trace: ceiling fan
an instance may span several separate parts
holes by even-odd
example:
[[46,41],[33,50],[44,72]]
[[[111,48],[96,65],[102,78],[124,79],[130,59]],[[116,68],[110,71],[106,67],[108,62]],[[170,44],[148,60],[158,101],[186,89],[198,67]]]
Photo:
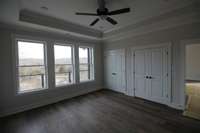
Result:
[[97,0],[98,2],[98,7],[96,11],[96,13],[88,13],[76,12],[76,15],[80,15],[95,16],[99,16],[99,18],[95,19],[90,25],[90,26],[94,26],[100,19],[105,20],[106,20],[112,24],[114,25],[118,24],[116,23],[118,22],[110,17],[109,16],[121,14],[130,12],[130,8],[125,8],[117,10],[111,11],[108,10],[105,5],[105,0]]

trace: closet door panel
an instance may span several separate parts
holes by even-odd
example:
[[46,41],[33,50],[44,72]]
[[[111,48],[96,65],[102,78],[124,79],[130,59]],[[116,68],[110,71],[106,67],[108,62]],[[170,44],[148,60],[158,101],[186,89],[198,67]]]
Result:
[[146,49],[145,56],[145,66],[146,74],[145,78],[146,76],[145,80],[146,92],[146,98],[149,99],[149,97],[151,94],[151,80],[148,78],[151,74],[151,54],[152,56],[151,51],[150,49]]
[[171,61],[168,53],[169,47],[170,46],[160,46],[162,47],[157,47],[140,49],[134,50],[134,65],[133,69],[134,71],[134,75],[135,97],[139,97],[156,102],[165,104],[170,101],[170,93],[171,88],[170,86],[171,84],[170,80],[171,80],[170,74],[171,70],[170,65]]
[[112,55],[108,54],[107,53],[104,57],[104,60],[105,64],[104,62],[105,66],[105,75],[104,73],[105,77],[105,84],[107,88],[112,89],[113,89],[113,84],[112,69],[112,65],[113,59]]
[[115,91],[116,91],[120,92],[125,93],[126,86],[125,83],[125,51],[121,49],[119,50],[112,50],[107,52],[104,57],[105,59],[105,71],[106,87]]
[[135,63],[134,61],[135,67],[135,96],[139,97],[146,98],[146,77],[145,79],[146,73],[146,69],[145,65],[146,67],[145,63],[146,64],[145,60],[146,62],[145,55],[146,51],[144,50],[136,50],[134,55],[135,59]]
[[150,64],[151,70],[151,79],[150,77],[151,82],[150,89],[151,87],[150,92],[151,92],[150,94],[150,98],[155,101],[160,102],[162,102],[163,94],[163,57],[162,59],[163,53],[162,55],[163,51],[162,48],[155,48],[157,49],[152,49],[151,52],[151,66]]
[[116,80],[117,87],[117,91],[124,93],[125,93],[125,87],[126,89],[125,80],[125,54],[122,50],[118,55],[117,53],[115,65],[116,67],[116,76],[117,80],[116,78],[117,82]]

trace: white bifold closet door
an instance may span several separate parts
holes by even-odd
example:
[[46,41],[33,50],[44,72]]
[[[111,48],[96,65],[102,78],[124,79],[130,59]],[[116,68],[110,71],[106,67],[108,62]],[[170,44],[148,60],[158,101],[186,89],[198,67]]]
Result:
[[134,50],[134,76],[135,76],[134,80],[134,84],[135,96],[161,103],[165,103],[169,101],[169,97],[170,89],[169,82],[170,78],[168,72],[169,74],[170,69],[169,68],[170,65],[168,53],[169,48],[167,47],[160,47],[158,48],[142,49]]
[[146,78],[145,78],[147,74],[147,70],[146,66],[147,62],[146,61],[148,57],[147,56],[148,51],[146,50],[136,50],[134,54],[135,60],[135,64],[134,62],[135,66],[135,96],[143,98],[146,98],[148,91],[147,93],[146,82],[147,82]]
[[112,89],[112,90],[120,92],[125,93],[126,86],[125,81],[125,53],[124,49],[119,49],[121,50],[114,50],[108,51],[104,54],[105,68],[104,66],[105,72],[105,76],[106,86],[108,89]]

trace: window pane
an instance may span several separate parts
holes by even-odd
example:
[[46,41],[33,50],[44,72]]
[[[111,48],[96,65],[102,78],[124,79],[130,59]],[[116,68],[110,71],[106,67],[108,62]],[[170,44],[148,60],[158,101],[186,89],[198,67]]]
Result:
[[85,81],[89,80],[88,70],[80,70],[80,81]]
[[89,71],[88,66],[88,64],[80,64],[80,81],[84,81],[89,80],[89,76],[88,71],[89,73],[88,69]]
[[30,42],[18,41],[18,50],[19,62],[19,66],[26,65],[44,65],[44,44],[40,43],[34,43]]
[[72,48],[71,46],[55,45],[54,45],[55,67],[55,76],[56,86],[64,85],[69,84],[74,82],[73,72],[72,57]]
[[45,82],[44,84],[45,78],[46,77],[42,74],[43,75],[28,76],[22,76],[18,77],[20,78],[20,91],[28,91],[40,88],[44,88]]
[[56,81],[56,85],[62,85],[72,83],[74,78],[73,77],[73,66],[71,65],[55,65],[55,69]]
[[80,64],[84,63],[88,64],[88,56],[89,48],[79,48],[79,60]]
[[66,66],[65,64],[59,65],[61,64],[57,65],[56,63],[55,68],[55,72],[57,73],[61,73],[72,72],[73,70],[73,66],[68,64]]
[[68,72],[70,73],[57,73],[55,74],[56,78],[56,85],[64,85],[72,83],[73,76],[72,73]]
[[80,64],[80,71],[88,70],[88,64]]
[[19,74],[20,76],[27,75],[32,75],[41,74],[45,74],[45,67],[43,66],[23,66],[19,67]]
[[54,45],[54,50],[55,64],[72,64],[72,50],[71,46]]
[[19,91],[30,91],[32,90],[46,88],[46,81],[44,57],[44,44],[42,43],[38,43],[22,41],[18,41],[17,43],[18,45],[18,64],[19,82]]
[[79,67],[80,81],[94,80],[93,79],[93,55],[92,51],[93,52],[92,48],[79,47]]

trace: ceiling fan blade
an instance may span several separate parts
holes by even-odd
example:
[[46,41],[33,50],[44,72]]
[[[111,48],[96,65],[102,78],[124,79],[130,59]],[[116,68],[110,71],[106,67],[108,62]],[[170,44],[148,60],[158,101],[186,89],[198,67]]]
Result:
[[99,7],[100,10],[104,10],[105,8],[105,0],[97,0]]
[[77,12],[76,15],[81,15],[94,16],[98,16],[98,14],[94,13],[83,13]]
[[119,14],[126,13],[130,12],[130,8],[124,8],[122,9],[111,11],[107,14],[109,15],[115,15]]
[[106,20],[112,24],[114,25],[118,24],[116,23],[118,22],[113,19],[109,17],[107,17]]
[[94,20],[90,25],[90,26],[94,26],[100,19],[98,18]]

